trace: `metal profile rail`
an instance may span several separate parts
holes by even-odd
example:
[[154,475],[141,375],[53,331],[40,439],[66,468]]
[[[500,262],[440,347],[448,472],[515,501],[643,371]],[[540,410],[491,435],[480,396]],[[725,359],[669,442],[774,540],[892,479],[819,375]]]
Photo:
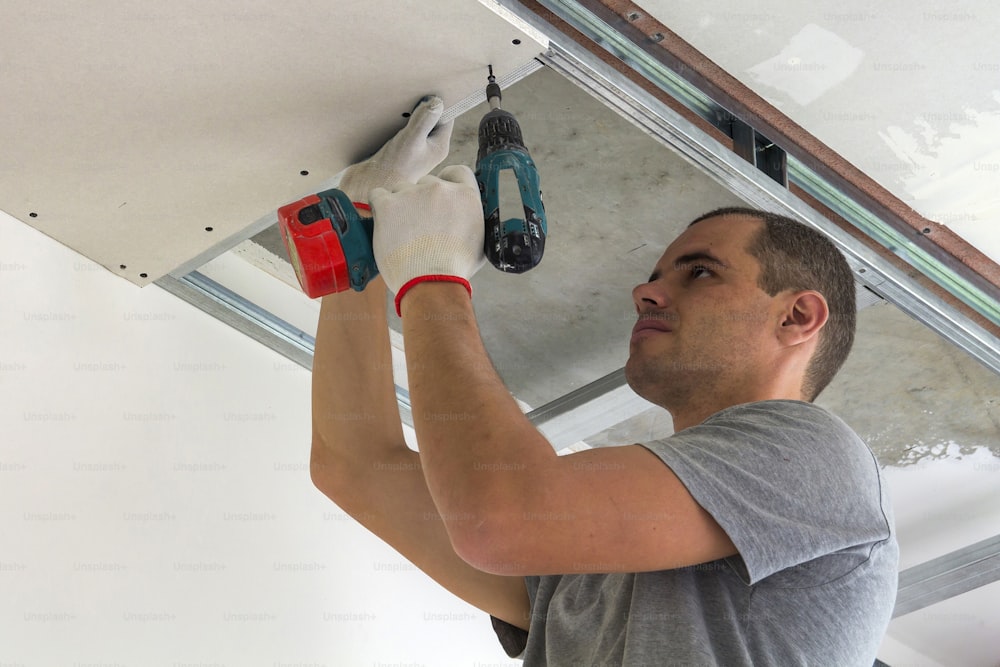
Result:
[[[157,280],[154,284],[239,331],[311,372],[315,345],[314,337],[199,272],[193,271],[179,278],[168,275]],[[651,406],[627,387],[622,368],[530,412],[526,415],[550,441],[555,449],[559,450],[618,423]],[[395,391],[403,422],[409,426],[413,426],[409,392],[396,384]]]
[[306,369],[311,371],[316,339],[197,271],[193,271],[178,279],[168,275],[154,281],[156,285],[238,330]]
[[917,611],[933,604],[1000,580],[1000,534],[900,572],[896,603],[893,613],[893,618]]
[[[303,331],[197,271],[193,271],[179,278],[168,275],[157,280],[154,284],[250,337],[311,372],[315,346],[315,338]],[[407,390],[396,385],[395,389],[396,397],[404,423],[412,426],[409,395]]]
[[557,451],[574,443],[580,442],[654,406],[635,394],[627,385],[623,367],[529,412],[527,416]]

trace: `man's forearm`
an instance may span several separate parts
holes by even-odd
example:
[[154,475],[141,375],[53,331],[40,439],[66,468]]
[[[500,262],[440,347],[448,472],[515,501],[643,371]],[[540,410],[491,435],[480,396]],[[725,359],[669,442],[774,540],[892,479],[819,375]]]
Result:
[[497,577],[473,568],[456,555],[444,524],[448,518],[439,514],[427,487],[418,455],[405,446],[394,388],[383,282],[380,277],[363,291],[332,295],[323,300],[313,373],[314,425],[315,432],[311,465],[314,483],[345,511],[453,593],[484,610],[524,629],[530,608],[521,577]]
[[325,297],[322,302],[316,341],[312,379],[314,447],[314,458],[326,454],[340,458],[361,448],[372,454],[379,449],[404,447],[402,432],[392,377],[392,361],[385,307],[385,289],[381,279],[377,278],[361,293],[350,291]]
[[482,524],[497,511],[515,513],[518,500],[537,490],[531,481],[547,463],[556,457],[554,451],[524,415],[495,372],[482,344],[472,307],[464,287],[450,283],[424,283],[408,291],[402,304],[404,337],[413,414],[425,477],[436,503],[445,518],[453,537],[468,528],[489,529]]

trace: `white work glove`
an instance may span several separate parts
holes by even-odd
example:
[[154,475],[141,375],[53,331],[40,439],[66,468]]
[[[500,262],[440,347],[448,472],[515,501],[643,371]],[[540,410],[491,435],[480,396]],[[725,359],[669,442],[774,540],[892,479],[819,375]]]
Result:
[[387,286],[396,296],[397,314],[402,296],[413,285],[426,280],[444,280],[463,283],[472,294],[468,281],[485,262],[484,245],[485,228],[478,184],[472,170],[462,164],[443,168],[438,177],[425,176],[414,185],[403,185],[392,191],[380,188],[371,192],[371,203],[375,220],[373,242],[374,258]]
[[412,113],[407,124],[372,157],[347,169],[341,178],[338,188],[346,193],[353,201],[367,203],[371,192],[376,187],[393,188],[406,183],[415,183],[444,160],[448,155],[453,122],[437,125],[444,110],[444,104],[440,97],[428,96],[419,103]]

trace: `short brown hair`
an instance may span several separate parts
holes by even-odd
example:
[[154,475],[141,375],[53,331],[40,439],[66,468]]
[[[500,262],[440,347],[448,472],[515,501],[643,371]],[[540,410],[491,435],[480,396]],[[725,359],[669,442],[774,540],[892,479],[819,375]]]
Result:
[[819,343],[806,369],[802,390],[808,401],[813,401],[835,376],[845,361],[853,345],[856,327],[856,291],[853,273],[845,258],[828,238],[819,232],[793,219],[773,213],[742,207],[727,207],[714,210],[695,219],[690,226],[709,218],[736,215],[751,217],[765,223],[749,242],[747,252],[760,263],[759,287],[772,297],[784,290],[814,290],[825,296],[830,316],[819,334]]

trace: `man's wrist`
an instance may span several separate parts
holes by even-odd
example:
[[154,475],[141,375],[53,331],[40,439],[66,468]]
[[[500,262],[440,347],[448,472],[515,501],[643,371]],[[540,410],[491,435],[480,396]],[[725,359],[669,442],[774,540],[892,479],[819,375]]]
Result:
[[460,303],[464,305],[471,303],[472,290],[468,280],[457,276],[436,275],[419,277],[404,284],[396,294],[395,303],[398,316],[403,317],[408,312],[421,312],[428,313],[443,312],[449,304]]
[[353,203],[360,203],[369,204],[370,189],[363,187],[356,181],[350,181],[343,178],[336,188],[347,194],[346,195]]

